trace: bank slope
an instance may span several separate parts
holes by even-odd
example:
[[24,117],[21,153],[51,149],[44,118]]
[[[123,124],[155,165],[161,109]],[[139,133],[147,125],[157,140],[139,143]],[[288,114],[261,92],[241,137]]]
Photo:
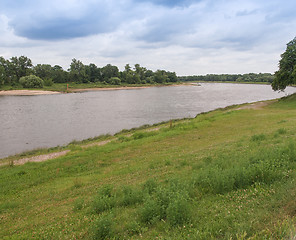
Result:
[[74,146],[66,156],[40,163],[29,163],[19,166],[1,166],[0,171],[0,238],[5,239],[175,239],[223,239],[272,238],[277,239],[295,236],[295,204],[296,189],[295,185],[296,141],[296,94],[258,108],[245,108],[231,107],[199,115],[193,119],[186,119],[160,125],[150,131],[140,130],[118,134],[116,139],[105,145],[88,147]]

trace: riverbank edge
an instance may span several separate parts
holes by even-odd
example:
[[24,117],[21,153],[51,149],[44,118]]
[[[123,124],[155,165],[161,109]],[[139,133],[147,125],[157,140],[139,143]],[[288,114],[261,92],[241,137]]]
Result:
[[95,91],[102,91],[123,90],[144,89],[148,88],[157,87],[167,87],[178,86],[195,85],[195,83],[175,83],[177,84],[161,85],[152,85],[132,86],[119,86],[109,87],[111,86],[105,87],[100,87],[80,88],[73,88],[72,86],[67,89],[68,90],[63,91],[63,90],[59,91],[42,89],[38,89],[34,90],[30,89],[22,89],[4,90],[0,90],[0,96],[26,96],[47,95],[58,94],[73,93],[77,93]]
[[166,85],[167,84],[153,85],[131,86],[118,86],[111,87],[109,86],[105,87],[101,87],[79,88],[73,88],[73,86],[70,87],[66,90],[56,90],[38,89],[34,90],[30,89],[22,89],[4,90],[0,90],[0,96],[29,96],[48,95],[59,94],[74,93],[78,93],[96,91],[104,91],[123,90],[144,89],[148,88],[157,87],[162,87],[185,86],[193,86],[191,85],[199,86],[199,83],[221,83],[244,84],[251,84],[266,85],[270,85],[269,83],[257,82],[233,82],[227,81],[223,82],[219,81],[215,82],[215,81],[211,82],[205,81],[196,81],[191,82],[182,82],[174,84],[170,84]]
[[[31,162],[31,158],[33,162],[39,162],[46,161],[52,159],[51,157],[47,158],[46,155],[49,155],[61,153],[67,151],[65,154],[69,152],[77,147],[87,148],[96,145],[101,146],[106,144],[112,141],[118,140],[119,137],[130,137],[135,133],[142,130],[147,132],[152,131],[156,131],[162,128],[169,127],[176,123],[180,123],[185,121],[189,121],[195,118],[200,115],[207,114],[217,111],[229,111],[246,109],[250,109],[259,110],[267,106],[276,102],[281,98],[274,99],[261,101],[250,103],[236,104],[227,106],[222,108],[218,108],[210,111],[198,113],[195,117],[184,118],[180,119],[173,119],[166,121],[159,122],[154,124],[147,124],[137,127],[129,129],[124,129],[112,135],[108,134],[102,135],[92,138],[86,139],[79,141],[75,140],[69,143],[62,146],[58,146],[46,148],[42,148],[25,151],[21,153],[2,158],[0,158],[0,167],[7,165],[15,165],[21,165],[27,162]],[[37,161],[34,160],[37,156],[45,160]],[[18,162],[22,162],[21,164]]]
[[61,92],[54,91],[38,90],[29,90],[23,89],[25,90],[4,90],[0,91],[0,96],[30,96],[43,95],[47,95],[60,94]]

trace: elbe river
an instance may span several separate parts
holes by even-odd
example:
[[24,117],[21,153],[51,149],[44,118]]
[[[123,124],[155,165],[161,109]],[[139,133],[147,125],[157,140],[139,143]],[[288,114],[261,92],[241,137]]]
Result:
[[128,129],[146,124],[152,124],[168,120],[195,116],[200,113],[235,104],[247,103],[278,98],[296,92],[296,88],[289,87],[283,92],[274,92],[269,85],[238,84],[220,83],[202,83],[199,85],[191,85],[164,87],[155,87],[139,89],[99,91],[52,95],[26,96],[0,96],[0,158],[39,148],[44,148],[65,145],[74,140],[81,140],[105,134],[113,134],[123,129]]

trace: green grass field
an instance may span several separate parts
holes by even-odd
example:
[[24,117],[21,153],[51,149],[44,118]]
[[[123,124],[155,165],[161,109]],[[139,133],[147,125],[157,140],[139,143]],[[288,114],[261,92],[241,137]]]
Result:
[[230,107],[199,115],[193,119],[186,119],[126,132],[119,133],[106,145],[83,148],[83,143],[71,144],[70,151],[66,156],[40,163],[29,163],[19,166],[0,166],[0,239],[250,239],[293,239],[296,235],[296,184],[296,94],[259,109],[245,109],[237,110],[237,106]]

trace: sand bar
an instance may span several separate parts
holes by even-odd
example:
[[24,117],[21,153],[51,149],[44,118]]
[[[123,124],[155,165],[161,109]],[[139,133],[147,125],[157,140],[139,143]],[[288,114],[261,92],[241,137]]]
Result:
[[12,95],[17,96],[26,96],[41,95],[45,95],[58,94],[61,92],[51,91],[35,90],[9,90],[7,91],[0,91],[0,96],[8,96]]

